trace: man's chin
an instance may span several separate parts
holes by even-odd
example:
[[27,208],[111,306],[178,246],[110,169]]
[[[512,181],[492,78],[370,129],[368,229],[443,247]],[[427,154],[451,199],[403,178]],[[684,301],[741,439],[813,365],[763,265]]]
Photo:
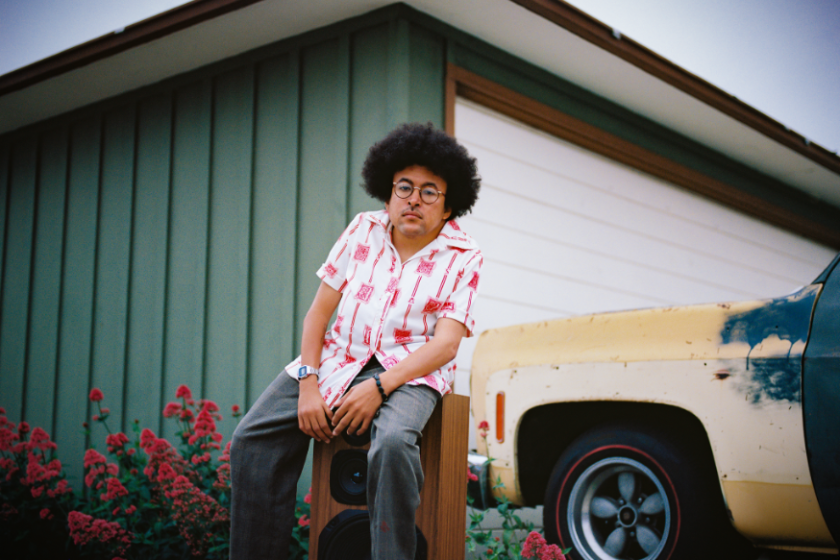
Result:
[[418,237],[422,237],[427,234],[427,230],[419,224],[400,224],[402,225],[398,228],[400,232],[404,237],[412,239]]

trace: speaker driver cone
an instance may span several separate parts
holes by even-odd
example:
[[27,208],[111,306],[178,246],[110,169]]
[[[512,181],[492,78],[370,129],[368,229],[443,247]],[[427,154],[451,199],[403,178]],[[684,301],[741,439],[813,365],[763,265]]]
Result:
[[[344,510],[334,517],[324,528],[319,536],[318,547],[318,560],[371,560],[370,520],[369,512],[364,510]],[[423,533],[416,526],[416,549],[415,560],[426,560],[428,555],[428,545]]]
[[330,472],[330,488],[332,497],[339,503],[347,505],[366,505],[366,488],[368,463],[367,458],[367,451],[358,449],[338,451],[333,457]]

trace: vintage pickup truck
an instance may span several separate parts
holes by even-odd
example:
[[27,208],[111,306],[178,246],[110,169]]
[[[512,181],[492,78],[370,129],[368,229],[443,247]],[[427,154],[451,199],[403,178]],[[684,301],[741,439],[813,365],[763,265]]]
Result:
[[544,505],[544,528],[548,540],[573,548],[572,558],[585,560],[721,558],[741,545],[836,553],[840,527],[840,254],[812,284],[778,299],[608,313],[502,328],[485,332],[476,346],[471,375],[472,407],[477,424],[486,419],[491,428],[486,439],[479,438],[479,454],[494,458],[481,485],[501,479],[503,492],[515,505]]

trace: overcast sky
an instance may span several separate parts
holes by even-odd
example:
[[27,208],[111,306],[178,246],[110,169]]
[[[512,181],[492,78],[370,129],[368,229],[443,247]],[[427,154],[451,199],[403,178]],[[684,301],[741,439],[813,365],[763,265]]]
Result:
[[[840,0],[569,0],[572,4],[671,61],[733,95],[785,125],[832,151],[840,149]],[[0,75],[181,4],[180,0],[0,0]]]

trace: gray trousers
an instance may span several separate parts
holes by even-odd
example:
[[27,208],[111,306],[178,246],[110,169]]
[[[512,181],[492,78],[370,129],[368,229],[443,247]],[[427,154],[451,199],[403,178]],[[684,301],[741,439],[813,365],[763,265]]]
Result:
[[[285,560],[288,556],[291,534],[295,521],[294,513],[297,483],[302,471],[311,438],[299,430],[297,416],[299,383],[283,371],[263,393],[239,424],[233,435],[231,447],[231,486],[232,490],[230,560]],[[391,394],[373,423],[368,463],[367,497],[371,520],[372,560],[413,560],[415,555],[415,514],[419,504],[423,481],[418,440],[440,397],[436,391],[428,387],[404,385]],[[354,385],[384,370],[380,368],[364,372],[353,381]]]

